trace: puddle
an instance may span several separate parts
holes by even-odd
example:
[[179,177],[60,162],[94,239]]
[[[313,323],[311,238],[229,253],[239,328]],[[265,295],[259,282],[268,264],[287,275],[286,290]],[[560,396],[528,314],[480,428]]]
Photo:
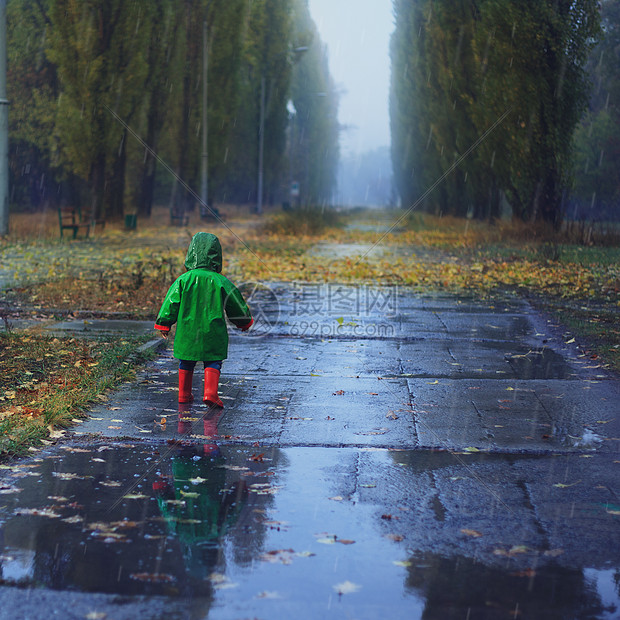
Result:
[[[202,617],[216,618],[263,617],[388,617],[487,618],[612,617],[620,604],[613,571],[560,563],[535,551],[542,544],[535,527],[528,529],[533,510],[517,506],[509,493],[521,493],[515,469],[520,462],[530,469],[544,465],[543,459],[514,456],[375,450],[308,448],[271,449],[218,444],[217,427],[205,425],[205,436],[194,442],[72,445],[43,451],[38,457],[2,467],[0,483],[0,573],[3,584],[32,588],[123,595],[165,596],[171,599],[200,601]],[[507,477],[502,483],[515,514],[503,513],[477,482],[485,475],[492,479]],[[478,513],[465,504],[478,501]]]
[[563,356],[548,348],[532,349],[522,354],[516,354],[507,356],[507,360],[518,379],[527,380],[554,379],[567,379],[576,377],[576,373],[569,366]]

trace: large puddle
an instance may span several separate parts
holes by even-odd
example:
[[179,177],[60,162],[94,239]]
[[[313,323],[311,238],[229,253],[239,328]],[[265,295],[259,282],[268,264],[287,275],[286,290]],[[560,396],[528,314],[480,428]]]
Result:
[[[511,496],[524,484],[518,468],[546,467],[541,459],[423,452],[316,448],[262,449],[258,446],[217,445],[215,420],[203,420],[204,434],[189,442],[73,445],[43,451],[34,458],[3,466],[0,487],[0,572],[3,583],[22,587],[134,595],[162,595],[177,600],[195,600],[197,617],[231,618],[260,617],[453,618],[613,618],[619,607],[617,564],[613,565],[613,544],[590,566],[567,539],[560,550],[546,548],[531,506],[519,506]],[[500,503],[490,490],[490,481],[510,488]],[[472,517],[477,507],[495,528]],[[612,542],[601,533],[601,547]]]

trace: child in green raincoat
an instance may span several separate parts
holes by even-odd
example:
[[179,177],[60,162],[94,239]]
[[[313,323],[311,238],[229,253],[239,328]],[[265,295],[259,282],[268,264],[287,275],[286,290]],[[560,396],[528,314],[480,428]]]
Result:
[[198,361],[204,362],[204,402],[211,406],[224,407],[218,392],[221,365],[228,353],[228,334],[225,316],[237,327],[246,332],[254,322],[250,311],[241,293],[221,272],[222,264],[222,251],[219,239],[211,233],[199,232],[191,240],[185,261],[187,272],[177,278],[168,291],[158,314],[155,328],[166,338],[172,325],[177,324],[173,353],[179,361],[179,403],[192,402],[192,380],[195,366]]

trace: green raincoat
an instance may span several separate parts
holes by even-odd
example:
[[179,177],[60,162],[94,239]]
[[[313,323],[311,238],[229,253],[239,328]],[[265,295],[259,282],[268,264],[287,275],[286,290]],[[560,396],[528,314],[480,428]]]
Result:
[[252,317],[249,309],[239,290],[221,273],[222,263],[222,249],[218,238],[211,233],[199,232],[191,240],[185,261],[186,272],[175,281],[168,291],[158,314],[155,328],[166,333],[173,324],[177,323],[174,345],[174,355],[177,359],[193,361],[213,361],[226,359],[228,349],[228,334],[225,316],[238,328],[247,328],[252,322]]

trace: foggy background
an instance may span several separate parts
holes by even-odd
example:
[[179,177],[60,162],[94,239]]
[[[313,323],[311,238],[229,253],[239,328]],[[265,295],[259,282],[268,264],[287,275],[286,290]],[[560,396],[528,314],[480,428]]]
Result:
[[309,8],[320,35],[327,48],[330,72],[339,91],[340,148],[341,152],[335,203],[346,205],[370,205],[383,206],[390,203],[392,183],[392,167],[390,155],[389,103],[390,73],[389,42],[394,26],[391,0],[309,0]]

